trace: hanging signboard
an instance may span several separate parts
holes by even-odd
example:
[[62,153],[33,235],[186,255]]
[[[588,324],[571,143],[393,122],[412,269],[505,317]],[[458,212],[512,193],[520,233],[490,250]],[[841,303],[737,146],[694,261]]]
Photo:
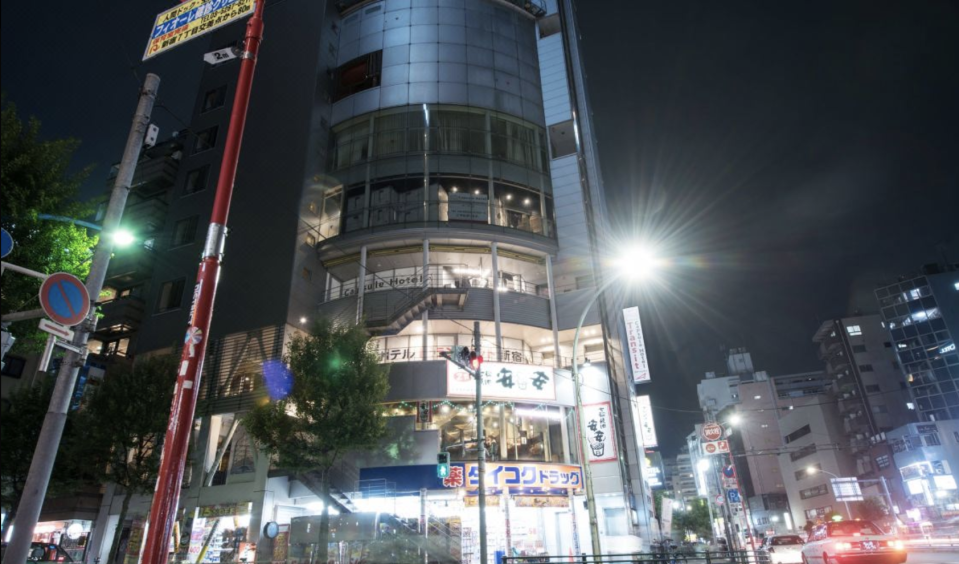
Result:
[[665,536],[669,536],[671,531],[671,526],[674,501],[670,498],[666,497],[661,497],[661,514],[662,518],[661,522],[662,534]]
[[626,345],[629,354],[631,375],[634,383],[644,383],[650,381],[650,373],[648,365],[642,328],[640,320],[638,307],[631,307],[623,310],[623,314],[626,332]]
[[588,454],[590,462],[602,462],[619,460],[615,445],[611,406],[610,402],[599,403],[583,405],[582,414],[582,422],[589,446]]
[[642,395],[634,398],[634,413],[639,435],[643,448],[654,448],[658,446],[658,442],[649,395]]
[[471,222],[488,223],[489,212],[488,208],[489,202],[488,198],[484,195],[476,195],[463,192],[453,192],[449,194],[448,205],[448,221],[462,221]]
[[[555,400],[555,380],[552,368],[532,365],[489,362],[483,362],[481,369],[483,380],[483,396],[494,399]],[[448,361],[447,366],[447,395],[455,397],[475,397],[476,391],[475,381],[470,372]]]
[[143,58],[145,60],[180,45],[185,42],[252,14],[255,6],[255,0],[187,0],[159,14],[156,18]]

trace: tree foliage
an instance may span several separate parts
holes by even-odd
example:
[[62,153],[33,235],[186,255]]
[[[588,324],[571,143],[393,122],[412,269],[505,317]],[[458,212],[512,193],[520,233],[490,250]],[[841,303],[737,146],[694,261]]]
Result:
[[674,513],[673,520],[673,526],[687,538],[689,533],[695,534],[699,537],[711,538],[713,533],[710,521],[709,509],[706,504],[706,500],[702,499],[695,499],[688,503],[687,506]]
[[[2,189],[2,225],[13,237],[16,243],[12,254],[6,260],[11,263],[45,273],[66,272],[85,278],[89,271],[91,252],[98,239],[97,235],[90,235],[85,228],[68,223],[41,220],[38,216],[44,214],[81,218],[91,215],[92,205],[75,202],[81,183],[90,169],[71,173],[71,159],[80,142],[74,139],[43,139],[40,134],[40,122],[33,117],[23,122],[14,105],[2,99],[2,121],[0,155],[0,185]],[[20,275],[6,275],[2,287],[2,313],[39,308],[37,296],[40,281]],[[18,338],[17,348],[21,350],[40,350],[46,337],[35,330],[35,321],[13,324],[13,332]]]
[[885,503],[878,497],[873,496],[866,499],[858,503],[857,512],[860,518],[878,523],[886,519],[887,515]]
[[85,432],[82,451],[79,457],[86,469],[104,482],[112,482],[123,488],[124,498],[113,544],[118,543],[125,518],[125,514],[133,495],[152,493],[156,483],[163,441],[168,420],[176,378],[177,359],[171,355],[138,359],[132,369],[119,369],[110,373],[97,388],[80,416]]
[[[384,435],[386,428],[381,405],[388,391],[387,367],[380,365],[363,328],[356,326],[335,326],[327,320],[316,322],[309,334],[294,336],[283,359],[288,365],[293,378],[291,390],[285,398],[257,406],[243,419],[243,423],[256,443],[276,458],[279,467],[298,473],[307,484],[315,484],[323,501],[329,506],[330,470],[340,456],[348,451],[374,449]],[[324,510],[320,526],[319,561],[325,561],[329,526],[329,513]]]
[[[55,381],[51,378],[43,378],[33,386],[24,385],[13,392],[8,399],[9,403],[0,414],[0,442],[3,446],[3,454],[0,458],[0,502],[9,515],[4,521],[3,539],[9,525],[15,518],[37,442],[48,408]],[[65,428],[61,452],[57,459],[48,487],[48,496],[55,496],[70,489],[80,475],[71,468],[72,456],[68,453],[70,446],[77,443],[75,413],[71,412]]]

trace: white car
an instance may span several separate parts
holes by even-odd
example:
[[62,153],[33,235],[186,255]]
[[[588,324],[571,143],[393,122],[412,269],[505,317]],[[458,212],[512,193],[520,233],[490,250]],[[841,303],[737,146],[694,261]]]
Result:
[[802,548],[802,563],[807,564],[832,564],[851,563],[874,564],[901,564],[906,561],[907,555],[902,542],[893,535],[888,534],[870,521],[856,520],[850,521],[829,522],[814,529],[810,539]]
[[765,561],[774,564],[798,564],[802,562],[802,549],[804,544],[802,538],[797,535],[778,535],[765,538],[762,550],[765,556]]

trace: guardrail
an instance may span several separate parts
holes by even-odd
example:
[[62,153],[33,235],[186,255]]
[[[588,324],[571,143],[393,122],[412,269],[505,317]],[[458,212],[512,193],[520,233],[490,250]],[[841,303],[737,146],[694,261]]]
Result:
[[557,564],[717,564],[766,564],[770,561],[763,553],[756,551],[726,551],[700,552],[676,550],[667,552],[632,553],[620,554],[610,554],[598,556],[583,554],[578,557],[567,555],[509,556],[502,559],[503,564],[532,564],[536,563]]

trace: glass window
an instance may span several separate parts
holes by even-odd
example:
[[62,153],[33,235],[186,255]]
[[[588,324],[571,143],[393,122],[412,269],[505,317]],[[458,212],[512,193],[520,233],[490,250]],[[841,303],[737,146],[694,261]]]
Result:
[[161,286],[158,295],[156,307],[156,312],[161,313],[179,308],[181,305],[185,283],[185,279],[181,279],[164,282]]
[[204,96],[201,109],[201,113],[222,107],[224,105],[227,86],[225,85],[220,86],[220,87],[207,91]]
[[379,86],[382,63],[382,49],[354,59],[337,68],[334,72],[333,85],[334,90],[333,97],[334,102],[356,93]]
[[[562,440],[561,427],[564,423],[560,408],[517,404],[486,405],[482,408],[489,460],[519,460],[549,462],[563,462],[565,449]],[[476,420],[474,403],[461,403],[443,402],[434,409],[433,426],[441,431],[441,449],[450,452],[452,461],[476,459]],[[407,412],[393,408],[387,411],[399,416]]]
[[209,165],[206,165],[189,171],[186,176],[184,186],[184,193],[188,195],[196,193],[205,190],[207,186],[208,175],[209,169]]
[[218,128],[217,126],[213,126],[197,133],[194,142],[193,154],[198,153],[213,148],[216,144]]
[[523,188],[505,184],[494,183],[494,212],[495,224],[498,225],[540,234],[544,233],[540,194]]
[[198,216],[193,216],[178,221],[175,225],[171,245],[173,247],[182,246],[191,243],[195,240],[198,221]]

